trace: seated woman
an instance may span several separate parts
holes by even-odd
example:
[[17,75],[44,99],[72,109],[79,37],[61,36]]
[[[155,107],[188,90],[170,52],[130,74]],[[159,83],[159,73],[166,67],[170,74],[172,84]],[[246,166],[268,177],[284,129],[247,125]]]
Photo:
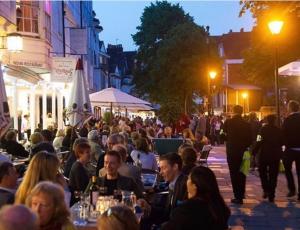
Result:
[[28,168],[25,173],[25,175],[16,193],[15,203],[20,204],[24,204],[27,196],[28,196],[35,185],[42,181],[50,181],[58,184],[65,189],[66,193],[69,193],[67,184],[63,176],[58,172],[60,165],[59,160],[56,155],[43,151],[34,155],[29,164]]
[[141,163],[141,165],[142,169],[146,169],[157,170],[158,168],[157,162],[155,157],[154,153],[150,152],[149,149],[149,145],[146,138],[142,138],[141,136],[136,142],[136,146],[137,150],[133,150],[131,153],[131,156],[133,160],[136,164]]
[[39,218],[39,222],[40,230],[60,230],[64,229],[71,230],[75,230],[76,228],[72,223],[70,219],[70,214],[69,210],[64,201],[64,192],[62,188],[58,185],[48,181],[44,181],[36,185],[30,193],[26,200],[26,205],[30,208],[37,214]]
[[130,209],[126,206],[115,206],[110,208],[106,211],[98,218],[97,225],[97,229],[100,230],[113,230],[111,229],[120,230],[126,230],[128,229],[133,230],[137,230],[139,229],[139,225],[136,217],[132,210]]
[[80,191],[84,192],[89,182],[90,177],[87,169],[86,166],[89,162],[91,157],[91,148],[89,144],[84,142],[75,146],[75,155],[77,159],[73,164],[70,172],[69,179],[69,185],[71,189],[71,192],[74,193],[74,191]]
[[187,183],[188,196],[188,200],[184,202],[173,211],[172,211],[170,219],[167,223],[162,226],[162,230],[172,229],[177,230],[186,229],[184,230],[202,229],[211,230],[209,229],[220,230],[227,229],[228,227],[227,222],[230,215],[230,210],[226,205],[220,193],[216,179],[215,175],[208,167],[198,166],[193,169],[190,174]]
[[191,129],[187,128],[183,130],[182,133],[184,141],[184,143],[190,144],[192,145],[195,140],[195,138],[193,134]]

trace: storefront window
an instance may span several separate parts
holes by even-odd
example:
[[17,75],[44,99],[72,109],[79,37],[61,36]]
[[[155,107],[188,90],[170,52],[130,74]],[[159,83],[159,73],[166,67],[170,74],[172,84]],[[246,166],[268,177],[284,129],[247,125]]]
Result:
[[22,1],[17,1],[16,6],[17,6],[16,10],[17,18],[17,30],[21,32],[38,33],[38,12],[39,8],[38,7],[39,2],[37,1],[24,1],[20,0]]

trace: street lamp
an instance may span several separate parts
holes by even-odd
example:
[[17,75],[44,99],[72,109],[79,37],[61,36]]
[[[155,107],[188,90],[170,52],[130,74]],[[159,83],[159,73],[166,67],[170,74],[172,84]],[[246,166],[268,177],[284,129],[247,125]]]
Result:
[[244,106],[243,104],[244,110],[244,116],[246,113],[246,100],[248,97],[248,93],[247,92],[243,92],[242,95]]
[[277,125],[280,126],[280,115],[279,96],[279,92],[278,73],[278,50],[276,38],[279,35],[283,25],[283,21],[275,20],[268,23],[268,25],[269,29],[274,37],[274,50],[275,54],[274,57],[274,61],[275,75],[274,73],[275,79],[275,102],[277,121]]
[[10,34],[5,34],[0,36],[1,40],[0,41],[0,49],[6,49],[11,52],[19,52],[23,50],[23,40],[22,35],[21,35],[17,33],[8,33]]
[[[215,71],[209,71],[208,86],[208,101],[210,101],[208,106],[208,114],[210,114],[210,112],[213,116],[214,114],[214,112],[213,97],[211,85],[211,82],[216,78],[217,72]],[[211,110],[210,108],[211,106]]]

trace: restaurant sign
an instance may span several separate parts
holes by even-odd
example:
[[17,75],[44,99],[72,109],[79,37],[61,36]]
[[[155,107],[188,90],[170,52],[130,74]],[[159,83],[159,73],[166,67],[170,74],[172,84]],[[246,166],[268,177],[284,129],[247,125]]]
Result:
[[52,61],[51,82],[71,82],[73,77],[74,72],[76,67],[76,58],[68,57],[54,57],[53,56]]

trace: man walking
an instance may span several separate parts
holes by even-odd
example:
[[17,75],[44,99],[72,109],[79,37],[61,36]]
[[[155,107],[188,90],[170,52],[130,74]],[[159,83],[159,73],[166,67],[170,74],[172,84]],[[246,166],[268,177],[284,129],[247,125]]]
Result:
[[285,169],[285,173],[288,185],[289,192],[286,196],[291,197],[296,194],[296,190],[293,176],[292,171],[292,164],[294,160],[296,163],[296,169],[298,180],[298,200],[300,200],[300,143],[299,133],[300,129],[300,121],[299,102],[291,100],[288,104],[288,109],[289,115],[284,121],[283,126],[283,130],[284,140],[286,148],[284,154],[283,161]]
[[224,129],[223,129],[225,136],[226,140],[226,144],[227,160],[229,168],[232,186],[233,188],[234,197],[230,202],[237,204],[243,204],[243,201],[245,193],[245,189],[246,177],[240,170],[241,165],[244,153],[251,144],[252,139],[251,138],[251,131],[250,124],[245,121],[242,117],[243,109],[241,106],[237,105],[233,107],[234,116],[231,118],[226,120],[224,124]]

